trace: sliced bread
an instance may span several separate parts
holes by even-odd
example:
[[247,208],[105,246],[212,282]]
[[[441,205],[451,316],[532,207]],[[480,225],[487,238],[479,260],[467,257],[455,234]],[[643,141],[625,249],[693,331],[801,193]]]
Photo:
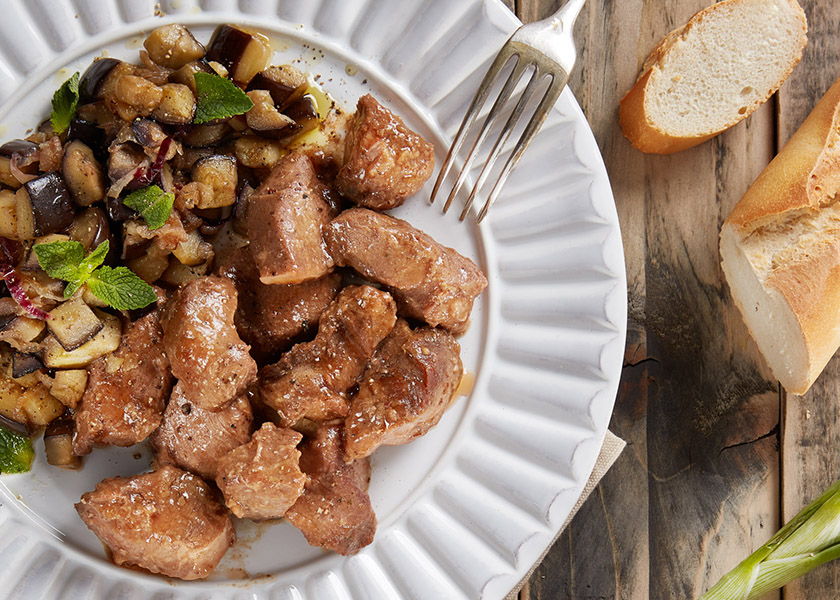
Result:
[[799,61],[806,43],[807,24],[805,14],[796,0],[724,0],[699,12],[684,26],[672,32],[661,41],[646,60],[641,77],[620,103],[620,122],[624,133],[635,147],[646,153],[667,154],[689,148],[709,139],[747,117],[778,89]]
[[804,394],[840,346],[840,83],[839,79],[828,91],[780,153],[759,176],[735,207],[723,225],[720,238],[722,267],[735,302],[774,375],[788,392]]

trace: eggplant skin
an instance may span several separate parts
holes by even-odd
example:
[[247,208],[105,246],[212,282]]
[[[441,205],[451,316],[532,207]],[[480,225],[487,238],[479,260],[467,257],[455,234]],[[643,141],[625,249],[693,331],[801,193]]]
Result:
[[101,99],[101,90],[102,84],[115,66],[122,62],[116,58],[108,58],[101,58],[94,61],[83,74],[79,83],[79,91],[80,103],[84,104]]
[[55,172],[50,172],[28,182],[23,186],[29,197],[34,224],[34,235],[37,237],[61,231],[73,224],[74,212],[71,197],[61,177]]

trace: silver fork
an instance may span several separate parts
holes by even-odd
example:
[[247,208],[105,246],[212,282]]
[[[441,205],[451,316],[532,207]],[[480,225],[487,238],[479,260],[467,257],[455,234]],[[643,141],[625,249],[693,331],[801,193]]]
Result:
[[503,167],[476,219],[481,222],[498,196],[504,183],[541,126],[566,84],[576,59],[572,27],[586,0],[568,0],[564,6],[548,19],[522,26],[516,30],[502,48],[484,77],[444,161],[432,192],[429,202],[433,203],[484,103],[501,70],[512,58],[516,61],[511,72],[482,125],[442,209],[445,214],[466,179],[479,149],[526,70],[532,66],[533,73],[493,146],[459,217],[462,222],[470,210],[479,191],[484,185],[506,142],[539,84],[546,77],[550,77],[549,85]]

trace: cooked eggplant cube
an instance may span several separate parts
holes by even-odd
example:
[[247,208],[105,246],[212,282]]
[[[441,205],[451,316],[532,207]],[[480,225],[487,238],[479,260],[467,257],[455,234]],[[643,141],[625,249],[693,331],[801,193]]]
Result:
[[217,145],[226,139],[229,134],[233,131],[227,123],[220,123],[218,124],[211,124],[197,125],[190,127],[188,132],[183,136],[182,140],[187,146],[195,148],[203,148]]
[[160,103],[152,114],[153,118],[162,123],[174,125],[185,125],[190,123],[193,118],[196,106],[195,96],[189,87],[185,85],[177,83],[168,83],[161,86],[163,95]]
[[108,140],[105,130],[96,123],[79,118],[76,118],[71,121],[67,131],[66,140],[69,141],[79,140],[92,150],[97,160],[104,162],[107,161],[107,152]]
[[0,328],[0,340],[8,342],[14,347],[23,346],[28,343],[37,341],[46,328],[45,321],[23,316],[17,316]]
[[246,167],[255,168],[272,168],[288,151],[278,142],[264,139],[254,136],[245,136],[237,139],[234,145],[235,154],[240,163]]
[[169,24],[157,28],[152,31],[144,42],[144,46],[152,61],[168,69],[177,69],[192,61],[198,60],[204,57],[205,51],[203,45],[199,43],[187,28],[179,24]]
[[42,360],[45,366],[52,369],[75,369],[86,367],[95,359],[114,351],[119,346],[121,335],[121,325],[118,317],[95,309],[96,316],[102,321],[104,326],[94,337],[74,350],[68,351],[64,349],[54,335],[47,336],[43,343]]
[[65,434],[45,436],[44,438],[45,452],[47,461],[50,465],[70,470],[76,470],[80,469],[82,465],[82,461],[81,457],[74,455],[72,449],[72,433],[65,433]]
[[12,358],[12,376],[14,379],[18,379],[34,372],[42,368],[43,364],[37,356],[33,354],[24,353],[13,351]]
[[34,239],[35,235],[35,225],[31,202],[28,194],[25,189],[22,187],[15,192],[15,210],[17,234],[16,239],[21,241]]
[[105,81],[111,73],[114,68],[122,62],[116,58],[97,58],[88,68],[81,77],[79,84],[79,91],[80,103],[84,104],[102,99],[103,85]]
[[301,126],[297,124],[294,120],[278,111],[269,92],[265,90],[253,90],[247,93],[254,105],[246,114],[246,120],[249,127],[260,135],[277,139],[290,136],[301,130]]
[[11,239],[17,239],[18,235],[18,230],[16,212],[17,201],[15,192],[5,189],[0,191],[0,236]]
[[11,173],[11,159],[8,157],[0,156],[0,184],[14,189],[18,189],[22,185],[15,176]]
[[64,349],[68,351],[75,350],[93,338],[104,326],[102,322],[88,305],[80,297],[62,303],[52,310],[47,325],[49,329]]
[[16,139],[5,143],[0,148],[0,156],[9,157],[9,158],[15,153],[24,154],[28,152],[35,152],[38,148],[38,144],[27,140],[20,139]]
[[110,243],[109,253],[106,262],[113,254],[114,258],[118,252],[118,246],[111,235],[109,221],[104,211],[98,207],[90,207],[76,216],[69,232],[70,239],[82,243],[87,253],[93,250],[103,242],[109,239]]
[[290,65],[271,66],[254,76],[247,87],[247,91],[256,90],[265,90],[269,92],[276,106],[281,110],[302,96],[308,88],[308,82],[306,76],[298,69]]
[[271,49],[269,41],[265,35],[254,32],[249,32],[235,26],[225,24],[217,26],[208,45],[207,60],[217,62],[227,69],[233,81],[242,84],[247,84],[258,73],[265,69],[271,54]]
[[211,67],[204,61],[193,61],[172,72],[169,76],[169,82],[185,85],[190,89],[193,94],[197,93],[195,82],[194,74],[198,72],[209,73],[213,73]]
[[234,205],[236,201],[237,166],[235,157],[224,155],[214,155],[209,157],[201,159],[194,164],[192,171],[193,181],[208,185],[214,190],[209,202],[204,198],[208,195],[201,194],[201,200],[207,204],[197,205],[196,208],[201,209],[215,208]]
[[56,371],[53,383],[51,389],[51,394],[63,404],[71,409],[75,409],[78,403],[81,399],[86,389],[88,376],[86,369],[64,369]]
[[30,426],[41,427],[46,425],[61,415],[65,409],[64,405],[52,396],[48,388],[39,382],[37,385],[24,389],[21,396],[21,406]]
[[93,151],[86,144],[79,140],[75,140],[67,144],[64,153],[62,164],[62,170],[64,181],[74,200],[80,206],[88,206],[105,198],[105,173],[103,167],[95,157]]
[[106,203],[107,213],[110,220],[117,222],[122,222],[130,220],[137,216],[137,212],[124,205],[123,198],[106,197]]
[[[33,233],[36,237],[60,231],[68,227],[72,224],[74,213],[73,206],[70,195],[61,177],[56,172],[51,172],[34,179],[24,184],[23,188],[28,196],[33,223]],[[21,221],[20,205],[18,203],[18,220]]]
[[318,127],[320,123],[320,119],[317,108],[317,100],[310,94],[306,94],[292,103],[284,110],[284,114],[294,120],[300,127],[300,133],[308,132]]
[[139,116],[148,116],[157,108],[161,101],[163,93],[161,88],[145,78],[134,75],[124,75],[116,81],[113,98],[124,105],[124,107],[116,106],[125,110],[121,115],[124,119],[129,116],[135,118]]

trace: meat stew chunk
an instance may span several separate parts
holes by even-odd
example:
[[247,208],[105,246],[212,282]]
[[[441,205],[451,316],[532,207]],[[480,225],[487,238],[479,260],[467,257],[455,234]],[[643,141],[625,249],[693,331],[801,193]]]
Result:
[[158,311],[154,311],[128,325],[121,339],[119,347],[112,353],[94,361],[89,368],[88,385],[74,414],[75,427],[72,443],[74,455],[87,455],[95,445],[131,446],[147,438],[160,425],[166,400],[171,390],[171,374],[168,360],[163,350],[163,333],[158,318]]
[[403,220],[365,209],[353,208],[342,213],[328,225],[325,231],[327,246],[337,265],[351,267],[367,278],[385,285],[397,301],[400,315],[425,321],[432,326],[440,326],[460,334],[467,328],[474,301],[487,285],[487,279],[473,262],[453,249],[444,246]]
[[275,361],[280,355],[315,329],[320,316],[339,291],[342,277],[336,273],[297,284],[266,285],[260,282],[258,272],[249,247],[236,249],[219,269],[219,274],[230,278],[235,284],[239,293],[239,300],[235,317],[236,328],[243,340],[251,346],[251,353],[259,362]]
[[165,349],[170,361],[173,375],[178,379],[185,397],[194,404],[206,410],[217,409],[244,391],[256,379],[257,365],[249,354],[249,346],[240,339],[233,322],[237,304],[237,291],[233,283],[225,278],[208,276],[195,279],[178,290],[165,305],[162,322],[164,334],[163,338]]
[[302,154],[294,153],[282,158],[275,166],[269,176],[251,196],[248,207],[247,226],[253,255],[259,271],[261,281],[266,284],[291,284],[321,277],[332,271],[334,265],[322,242],[322,230],[335,213],[329,200],[331,191],[319,181],[310,159]]
[[370,464],[367,458],[348,462],[342,449],[344,428],[340,426],[320,427],[315,436],[301,446],[300,468],[309,478],[302,495],[286,513],[288,521],[301,531],[310,545],[325,548],[346,556],[354,554],[372,542],[376,529],[376,520],[367,491],[370,478]]
[[301,434],[289,429],[279,428],[267,421],[253,436],[251,441],[231,451],[220,459],[216,482],[225,497],[225,503],[236,517],[258,520],[282,517],[297,500],[303,492],[306,479],[299,466],[300,452],[295,448],[302,438]]
[[259,388],[262,403],[277,411],[279,424],[292,428],[302,418],[318,422],[347,415],[346,392],[363,372],[368,360],[381,340],[385,338],[396,322],[396,306],[390,295],[371,286],[364,285],[345,287],[321,315],[318,333],[313,341],[296,345],[276,363],[265,367],[260,371]]
[[242,394],[216,411],[206,410],[193,403],[184,396],[180,382],[175,387],[166,409],[161,426],[153,434],[151,440],[156,452],[156,458],[158,466],[175,465],[211,480],[215,477],[220,457],[250,440],[253,417],[251,406],[246,394]]
[[397,445],[406,443],[426,433],[439,422],[459,384],[463,374],[459,344],[451,334],[443,330],[427,327],[412,330],[404,320],[399,320],[390,334],[377,349],[361,380],[358,392],[352,401],[349,415],[346,420],[346,451],[348,459],[356,459],[371,455],[380,445]]
[[152,572],[186,580],[200,579],[209,575],[235,540],[233,524],[228,510],[215,499],[213,490],[197,476],[168,465],[156,471],[128,478],[120,477],[106,479],[98,484],[93,492],[84,493],[75,507],[84,522],[110,550],[112,560],[118,565],[137,566]]
[[408,128],[401,119],[376,101],[371,95],[365,95],[358,100],[356,113],[348,130],[344,154],[344,164],[338,173],[335,183],[337,191],[351,199],[357,205],[376,210],[384,210],[400,206],[407,197],[419,191],[431,175],[434,167],[434,148],[420,136]]

